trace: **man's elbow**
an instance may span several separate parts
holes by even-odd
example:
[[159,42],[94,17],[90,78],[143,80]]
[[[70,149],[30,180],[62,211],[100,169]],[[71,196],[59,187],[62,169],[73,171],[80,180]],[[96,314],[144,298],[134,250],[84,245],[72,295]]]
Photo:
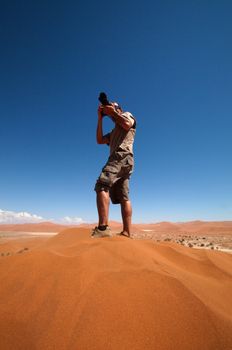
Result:
[[101,138],[97,138],[97,144],[103,144],[103,140]]
[[130,123],[124,123],[122,126],[124,130],[129,131],[132,126],[132,124]]

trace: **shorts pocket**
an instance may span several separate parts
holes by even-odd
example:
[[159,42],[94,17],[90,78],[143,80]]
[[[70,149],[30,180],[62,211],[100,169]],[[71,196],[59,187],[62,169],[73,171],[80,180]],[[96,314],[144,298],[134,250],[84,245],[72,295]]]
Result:
[[100,182],[107,185],[107,186],[111,187],[116,180],[117,180],[117,176],[119,171],[118,169],[118,165],[116,164],[106,164],[103,168],[100,176],[99,179]]
[[134,165],[134,161],[133,157],[129,156],[126,158],[126,166],[128,169],[129,174],[131,174],[133,171]]

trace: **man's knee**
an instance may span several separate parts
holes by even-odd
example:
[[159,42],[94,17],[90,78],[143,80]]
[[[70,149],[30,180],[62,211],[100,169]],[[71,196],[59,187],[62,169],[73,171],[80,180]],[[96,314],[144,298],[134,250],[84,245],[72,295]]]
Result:
[[128,199],[122,199],[120,202],[122,209],[131,209],[132,205],[131,207],[131,201]]
[[128,197],[127,199],[123,198],[120,202],[121,205],[126,205],[124,206],[131,205],[130,199]]

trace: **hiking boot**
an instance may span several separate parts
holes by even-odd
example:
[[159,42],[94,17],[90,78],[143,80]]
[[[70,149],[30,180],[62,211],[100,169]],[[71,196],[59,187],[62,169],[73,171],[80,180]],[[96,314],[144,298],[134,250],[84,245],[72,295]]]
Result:
[[91,236],[93,238],[111,237],[112,237],[111,231],[108,225],[105,230],[101,230],[96,226],[93,230]]

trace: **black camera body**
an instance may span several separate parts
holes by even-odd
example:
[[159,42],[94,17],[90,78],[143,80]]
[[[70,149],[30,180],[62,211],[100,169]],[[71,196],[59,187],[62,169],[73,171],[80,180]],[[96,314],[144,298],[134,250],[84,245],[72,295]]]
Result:
[[[108,100],[107,95],[103,92],[102,91],[99,95],[99,98],[98,99],[102,105],[103,106],[111,105],[109,101]],[[105,116],[106,114],[105,115],[102,111],[102,116]]]
[[110,101],[109,103],[107,96],[104,92],[101,92],[98,99],[103,106],[110,105]]

